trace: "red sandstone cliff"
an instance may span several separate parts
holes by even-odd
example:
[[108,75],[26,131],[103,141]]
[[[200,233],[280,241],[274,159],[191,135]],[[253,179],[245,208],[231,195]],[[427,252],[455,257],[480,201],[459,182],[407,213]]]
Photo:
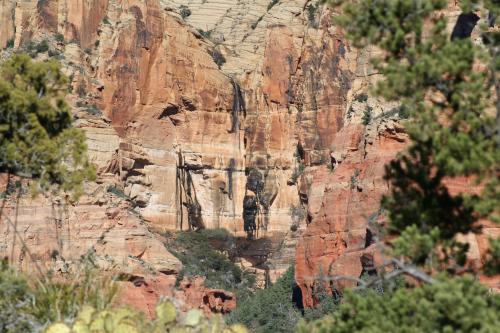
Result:
[[[26,1],[4,0],[0,2],[0,48],[8,47],[0,56],[6,58],[14,50],[28,48],[30,42],[48,41],[51,50],[37,54],[36,58],[58,57],[71,80],[72,92],[70,97],[78,127],[86,130],[91,158],[100,170],[97,184],[88,184],[87,197],[67,210],[62,223],[55,223],[49,198],[23,202],[19,230],[43,265],[60,267],[62,263],[49,256],[55,250],[69,263],[93,246],[104,267],[126,271],[144,279],[126,297],[147,309],[162,294],[172,294],[172,277],[181,265],[164,247],[156,232],[168,230],[186,230],[190,227],[225,228],[242,237],[246,237],[245,227],[255,223],[254,242],[246,250],[242,264],[263,276],[268,273],[272,280],[296,260],[296,276],[307,306],[312,304],[311,279],[325,269],[358,276],[362,268],[360,257],[369,250],[369,221],[376,222],[380,197],[387,188],[382,180],[383,166],[407,143],[394,106],[372,98],[361,99],[377,76],[368,65],[370,50],[354,50],[346,43],[341,30],[331,24],[331,12],[309,0],[283,0],[270,7],[268,0],[205,0],[201,2],[182,0],[66,0]],[[2,224],[1,249],[11,249],[12,231]],[[111,187],[122,190],[135,208],[108,191]],[[362,126],[362,118],[367,109],[371,110],[373,121],[367,126]],[[29,259],[16,251],[14,260],[27,267]],[[183,18],[179,15],[182,4],[189,7],[191,15]],[[477,253],[484,251],[484,240],[478,240]],[[148,275],[149,266],[161,274],[157,276]],[[327,168],[332,162],[336,165],[332,172]],[[491,228],[490,235],[498,234],[498,229]]]

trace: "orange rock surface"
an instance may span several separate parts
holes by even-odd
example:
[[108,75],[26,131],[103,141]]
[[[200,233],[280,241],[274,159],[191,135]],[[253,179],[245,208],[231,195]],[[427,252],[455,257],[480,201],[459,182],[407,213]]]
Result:
[[[63,268],[94,247],[103,268],[127,272],[144,282],[127,289],[122,301],[152,311],[153,303],[162,295],[184,298],[186,304],[210,311],[229,311],[234,305],[234,297],[221,296],[221,291],[203,289],[199,280],[188,282],[179,296],[173,289],[175,274],[182,264],[163,247],[161,232],[201,227],[225,228],[240,237],[246,237],[245,226],[252,219],[258,229],[253,232],[253,241],[241,251],[243,266],[255,272],[261,287],[266,279],[274,280],[296,260],[296,276],[306,305],[312,305],[311,280],[322,271],[358,276],[362,270],[361,257],[372,249],[368,230],[379,214],[379,198],[388,188],[382,178],[384,164],[406,145],[407,139],[399,124],[396,106],[372,97],[360,98],[379,77],[369,63],[373,50],[356,50],[346,43],[342,30],[332,24],[330,8],[320,7],[311,15],[307,8],[308,0],[283,0],[270,7],[268,0],[237,1],[140,0],[2,0],[0,4],[0,50],[0,61],[17,51],[47,40],[50,50],[36,55],[36,60],[58,57],[71,82],[70,100],[77,127],[86,131],[90,157],[100,171],[97,183],[88,184],[85,199],[69,206],[62,220],[52,214],[52,198],[22,201],[19,230],[40,265]],[[0,227],[0,255],[11,256],[12,229],[3,223]],[[26,268],[30,262],[17,244],[11,260]],[[476,257],[484,253],[486,239],[477,238]],[[373,121],[367,126],[362,125],[364,113],[370,109]],[[192,15],[182,18],[179,14],[182,5],[188,6]],[[498,228],[486,227],[487,235],[498,235]],[[449,15],[455,17],[459,8],[452,7]],[[15,213],[11,204],[7,213]],[[158,275],[151,275],[151,266]]]

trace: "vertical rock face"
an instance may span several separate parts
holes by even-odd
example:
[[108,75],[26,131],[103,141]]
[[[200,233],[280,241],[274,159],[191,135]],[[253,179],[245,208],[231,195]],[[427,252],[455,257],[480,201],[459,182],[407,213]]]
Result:
[[[312,304],[312,279],[323,270],[358,275],[363,268],[359,257],[371,251],[371,232],[368,221],[376,222],[380,197],[387,186],[382,180],[384,166],[408,141],[397,122],[398,114],[396,107],[366,96],[367,86],[378,77],[369,66],[370,50],[354,51],[345,40],[341,30],[331,24],[331,12],[314,1],[226,0],[0,0],[0,37],[1,59],[12,53],[11,47],[28,50],[39,60],[54,57],[59,59],[71,80],[71,102],[78,127],[86,130],[91,158],[99,169],[98,184],[89,184],[89,197],[94,198],[95,185],[104,192],[110,189],[131,202],[135,208],[133,212],[121,205],[108,217],[107,212],[115,203],[107,197],[90,201],[72,208],[67,222],[69,226],[79,223],[78,217],[93,213],[99,226],[89,226],[89,242],[74,236],[61,239],[64,258],[80,255],[70,250],[69,241],[81,243],[80,249],[95,243],[110,224],[116,225],[117,239],[126,238],[125,242],[106,247],[102,253],[121,259],[140,256],[127,242],[152,242],[140,264],[170,271],[162,265],[168,261],[173,272],[180,265],[164,250],[153,232],[224,227],[239,236],[253,240],[243,253],[246,262],[267,273],[271,281],[295,259],[295,247],[298,237],[296,276],[307,306]],[[46,225],[47,235],[37,237],[37,253],[52,250],[46,243],[59,238],[58,229]],[[33,230],[28,218],[30,213],[40,219],[47,202],[37,202],[26,216],[25,230]],[[37,47],[44,40],[48,42],[49,52]],[[40,224],[36,229],[40,236],[45,229]]]
[[[383,261],[383,253],[377,245],[377,225],[381,217],[380,202],[381,196],[389,191],[388,183],[383,180],[384,166],[409,144],[408,138],[398,120],[397,106],[366,98],[363,87],[370,86],[379,78],[369,65],[370,50],[359,50],[356,61],[355,78],[352,82],[353,98],[350,102],[342,124],[335,135],[331,157],[331,168],[312,168],[305,174],[299,194],[308,201],[308,224],[299,241],[296,250],[296,281],[301,290],[303,306],[312,307],[318,301],[314,296],[315,283],[324,283],[332,289],[340,289],[347,286],[355,286],[355,282],[340,277],[360,277],[365,273],[369,273],[372,264]],[[482,234],[476,235],[470,234],[461,237],[471,246],[467,255],[472,267],[480,267],[484,261],[488,246],[486,239],[500,237],[500,228],[489,221],[480,221],[483,228]],[[470,178],[454,178],[445,182],[452,194],[480,191]],[[451,2],[443,14],[450,18],[447,30],[451,36],[461,12],[459,5],[455,2]],[[481,277],[482,282],[490,287],[498,290],[500,286],[500,277],[491,278]],[[476,40],[481,40],[476,28],[470,36]],[[328,279],[335,275],[339,280]]]
[[[401,126],[392,121],[382,121],[369,125],[365,129],[360,125],[350,125],[343,128],[337,137],[338,149],[343,153],[336,158],[335,167],[331,170],[324,168],[315,170],[311,175],[311,184],[306,194],[309,201],[309,217],[311,221],[298,244],[296,252],[296,280],[301,289],[304,306],[314,306],[313,292],[314,285],[324,277],[337,275],[359,277],[365,270],[363,258],[374,256],[377,229],[377,221],[380,215],[380,198],[387,190],[387,183],[383,180],[384,166],[409,142]],[[339,280],[333,287],[352,286],[352,280]]]
[[[207,0],[203,1],[79,0],[13,1],[0,2],[0,14],[2,18],[0,45],[29,50],[38,60],[57,56],[71,80],[72,92],[70,96],[78,126],[86,130],[91,157],[99,169],[101,183],[104,179],[123,191],[149,226],[157,231],[223,227],[242,237],[269,239],[265,248],[251,247],[249,260],[274,276],[286,268],[294,258],[295,241],[305,225],[305,202],[298,197],[302,174],[306,169],[328,163],[338,133],[343,127],[356,65],[356,52],[344,44],[342,33],[330,23],[331,14],[314,2],[305,0],[277,2],[264,0],[235,1]],[[48,42],[49,52],[37,46],[44,41]],[[2,56],[8,56],[11,51],[7,49]]]

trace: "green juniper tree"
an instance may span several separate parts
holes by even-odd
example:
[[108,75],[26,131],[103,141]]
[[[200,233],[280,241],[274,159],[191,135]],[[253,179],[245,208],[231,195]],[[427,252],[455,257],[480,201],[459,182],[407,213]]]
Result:
[[[482,27],[484,45],[477,45],[469,38],[451,39],[447,29],[448,19],[440,13],[448,4],[445,0],[386,0],[380,1],[362,0],[357,1],[334,1],[343,11],[335,20],[345,28],[347,36],[356,47],[377,46],[382,52],[382,56],[374,60],[375,67],[386,78],[374,88],[375,93],[389,101],[397,101],[410,114],[410,120],[405,123],[411,142],[411,146],[386,167],[386,178],[392,185],[391,193],[383,199],[383,206],[388,214],[390,232],[404,238],[405,242],[395,242],[396,253],[409,258],[419,264],[434,262],[446,263],[448,269],[464,266],[468,246],[456,240],[457,233],[481,232],[477,222],[481,217],[495,221],[499,219],[500,195],[499,175],[500,169],[500,148],[498,120],[500,116],[499,96],[495,92],[498,87],[499,60],[496,54],[499,42],[498,34]],[[451,193],[447,185],[457,177],[467,177],[475,182],[479,190],[471,193]],[[486,2],[463,2],[464,11],[480,8],[484,11],[498,12],[499,3]],[[402,246],[408,240],[414,240],[410,246]]]
[[259,290],[252,296],[242,300],[238,300],[237,308],[228,316],[229,323],[242,323],[252,331],[257,333],[278,332],[292,332],[301,317],[300,311],[294,305],[292,301],[292,295],[295,284],[294,277],[294,268],[292,265],[284,275],[268,288]]
[[68,80],[61,70],[57,61],[35,62],[27,55],[15,55],[0,65],[0,172],[30,180],[37,185],[33,188],[38,192],[44,192],[60,190],[73,193],[76,197],[82,193],[82,184],[84,180],[92,179],[95,175],[95,171],[88,159],[84,133],[80,130],[72,127],[72,118],[69,107],[65,99],[68,89]]
[[[397,101],[410,118],[405,123],[411,145],[386,167],[386,178],[391,185],[391,192],[381,200],[388,219],[387,232],[393,235],[388,243],[395,262],[415,265],[436,276],[423,279],[424,285],[420,287],[410,286],[379,295],[369,291],[363,295],[347,291],[341,304],[332,315],[314,323],[300,325],[299,332],[497,332],[500,325],[499,313],[500,296],[492,295],[472,278],[459,276],[464,271],[473,271],[467,266],[466,255],[468,244],[459,241],[457,235],[469,233],[481,233],[480,218],[499,223],[500,195],[500,33],[491,23],[493,17],[500,15],[500,2],[496,0],[474,1],[461,1],[461,7],[465,15],[490,18],[490,26],[480,22],[478,26],[482,42],[478,44],[467,35],[449,36],[450,23],[442,12],[448,5],[447,0],[331,0],[341,13],[334,20],[345,29],[346,37],[358,48],[371,46],[379,49],[382,55],[372,61],[375,67],[384,78],[374,87],[374,93],[390,101]],[[492,240],[483,272],[489,274],[500,273],[500,242]],[[451,183],[468,179],[475,185],[466,193],[457,193],[450,190]],[[472,26],[461,30],[472,30]]]
[[408,289],[402,288],[392,293],[378,294],[374,291],[369,291],[363,295],[350,291],[346,293],[345,300],[338,310],[321,320],[310,323],[301,322],[298,326],[297,333],[351,333],[355,332],[372,333],[401,332],[415,333],[428,332],[449,332],[459,333],[482,332],[498,332],[500,325],[500,295],[490,295],[486,289],[469,277],[450,280],[446,282],[425,285],[419,288]]

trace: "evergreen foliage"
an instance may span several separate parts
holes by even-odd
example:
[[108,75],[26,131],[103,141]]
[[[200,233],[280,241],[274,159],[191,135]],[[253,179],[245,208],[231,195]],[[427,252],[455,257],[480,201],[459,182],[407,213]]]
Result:
[[271,286],[265,289],[259,290],[252,296],[242,301],[238,300],[237,308],[228,316],[228,323],[242,323],[252,332],[258,333],[277,332],[293,332],[296,325],[301,317],[301,313],[295,306],[292,301],[293,289],[295,285],[294,274],[293,266]]
[[84,305],[92,306],[100,311],[109,308],[116,293],[116,285],[108,279],[98,275],[96,270],[86,258],[82,265],[82,270],[72,275],[68,275],[66,283],[58,282],[49,275],[41,277],[29,277],[9,267],[6,261],[0,262],[0,332],[10,333],[27,332],[40,332],[48,325],[57,321],[73,321]]
[[180,14],[183,19],[185,19],[191,15],[192,14],[190,9],[185,5],[181,5],[179,8]]
[[[341,7],[342,15],[336,16],[336,21],[345,28],[349,39],[358,47],[373,45],[381,48],[383,56],[373,60],[374,66],[386,77],[376,85],[375,93],[389,101],[397,101],[412,119],[405,124],[412,142],[411,146],[386,168],[386,178],[392,186],[390,195],[384,197],[382,204],[390,220],[389,231],[405,240],[394,243],[397,253],[422,264],[431,262],[455,268],[465,265],[465,254],[469,246],[456,240],[456,234],[480,231],[476,223],[480,218],[497,219],[500,207],[500,183],[499,178],[500,156],[500,142],[495,139],[500,136],[500,107],[494,113],[492,100],[500,100],[500,96],[492,95],[494,84],[498,78],[498,57],[494,57],[488,50],[497,52],[500,44],[491,32],[483,31],[483,36],[488,37],[491,43],[484,46],[475,45],[469,38],[451,39],[446,30],[447,18],[443,15],[437,15],[437,11],[445,9],[447,0],[381,0],[362,0],[357,2],[345,1],[331,1]],[[469,177],[483,188],[482,193],[450,193],[445,180],[464,176]],[[491,11],[498,11],[498,2],[486,1],[481,4]],[[468,1],[464,5],[464,10],[471,10],[473,5],[478,6],[481,1],[476,1],[471,5]],[[483,71],[478,70],[478,64],[485,64],[487,69]]]
[[[426,279],[425,284],[381,293],[367,290],[362,293],[347,290],[338,308],[330,315],[313,323],[301,322],[297,332],[496,332],[500,326],[500,295],[492,294],[471,276],[461,277],[456,274],[467,267],[466,258],[468,244],[457,241],[458,234],[481,233],[478,222],[482,217],[497,222],[500,205],[499,173],[500,163],[500,136],[499,33],[482,26],[483,45],[474,44],[467,36],[452,39],[447,33],[447,17],[438,13],[448,5],[446,0],[364,0],[356,1],[332,0],[342,14],[336,17],[336,21],[345,28],[348,37],[356,47],[377,46],[383,55],[373,60],[374,66],[385,78],[376,85],[374,92],[388,101],[397,101],[410,119],[405,125],[412,142],[409,148],[386,167],[386,179],[391,183],[391,192],[381,202],[389,220],[388,231],[396,236],[390,242],[394,255],[434,274],[441,271],[438,280]],[[465,14],[474,11],[483,16],[489,13],[500,14],[500,4],[496,1],[461,1]],[[492,241],[483,272],[496,275],[500,269],[500,241]],[[470,193],[451,193],[448,187],[455,177],[469,177],[479,189]]]
[[88,160],[84,132],[72,127],[72,117],[65,99],[68,81],[60,69],[58,62],[54,60],[43,62],[33,62],[28,55],[15,55],[0,65],[0,171],[37,181],[37,191],[61,190],[71,192],[77,197],[82,191],[82,181],[94,178],[95,172]]
[[231,251],[235,246],[233,237],[224,229],[216,229],[214,230],[202,229],[197,231],[181,232],[177,234],[175,240],[171,241],[167,246],[168,250],[178,258],[184,265],[177,278],[179,283],[185,277],[194,277],[198,276],[205,277],[205,286],[212,288],[223,289],[236,292],[238,300],[246,298],[250,294],[254,287],[255,279],[253,275],[244,271],[231,261],[230,258],[216,248],[212,243],[222,243],[222,247]]
[[401,288],[394,292],[381,294],[374,291],[369,291],[363,295],[350,291],[346,292],[344,299],[338,310],[323,319],[310,323],[300,322],[297,333],[342,333],[363,332],[367,333],[398,332],[454,332],[459,333],[482,332],[498,332],[500,325],[500,294],[489,294],[487,290],[471,278],[466,278],[445,279],[438,283],[410,289]]
[[10,268],[5,260],[0,262],[0,332],[9,333],[28,332],[39,331],[42,326],[37,319],[30,314],[30,306],[34,296],[28,285],[26,278],[22,275]]

